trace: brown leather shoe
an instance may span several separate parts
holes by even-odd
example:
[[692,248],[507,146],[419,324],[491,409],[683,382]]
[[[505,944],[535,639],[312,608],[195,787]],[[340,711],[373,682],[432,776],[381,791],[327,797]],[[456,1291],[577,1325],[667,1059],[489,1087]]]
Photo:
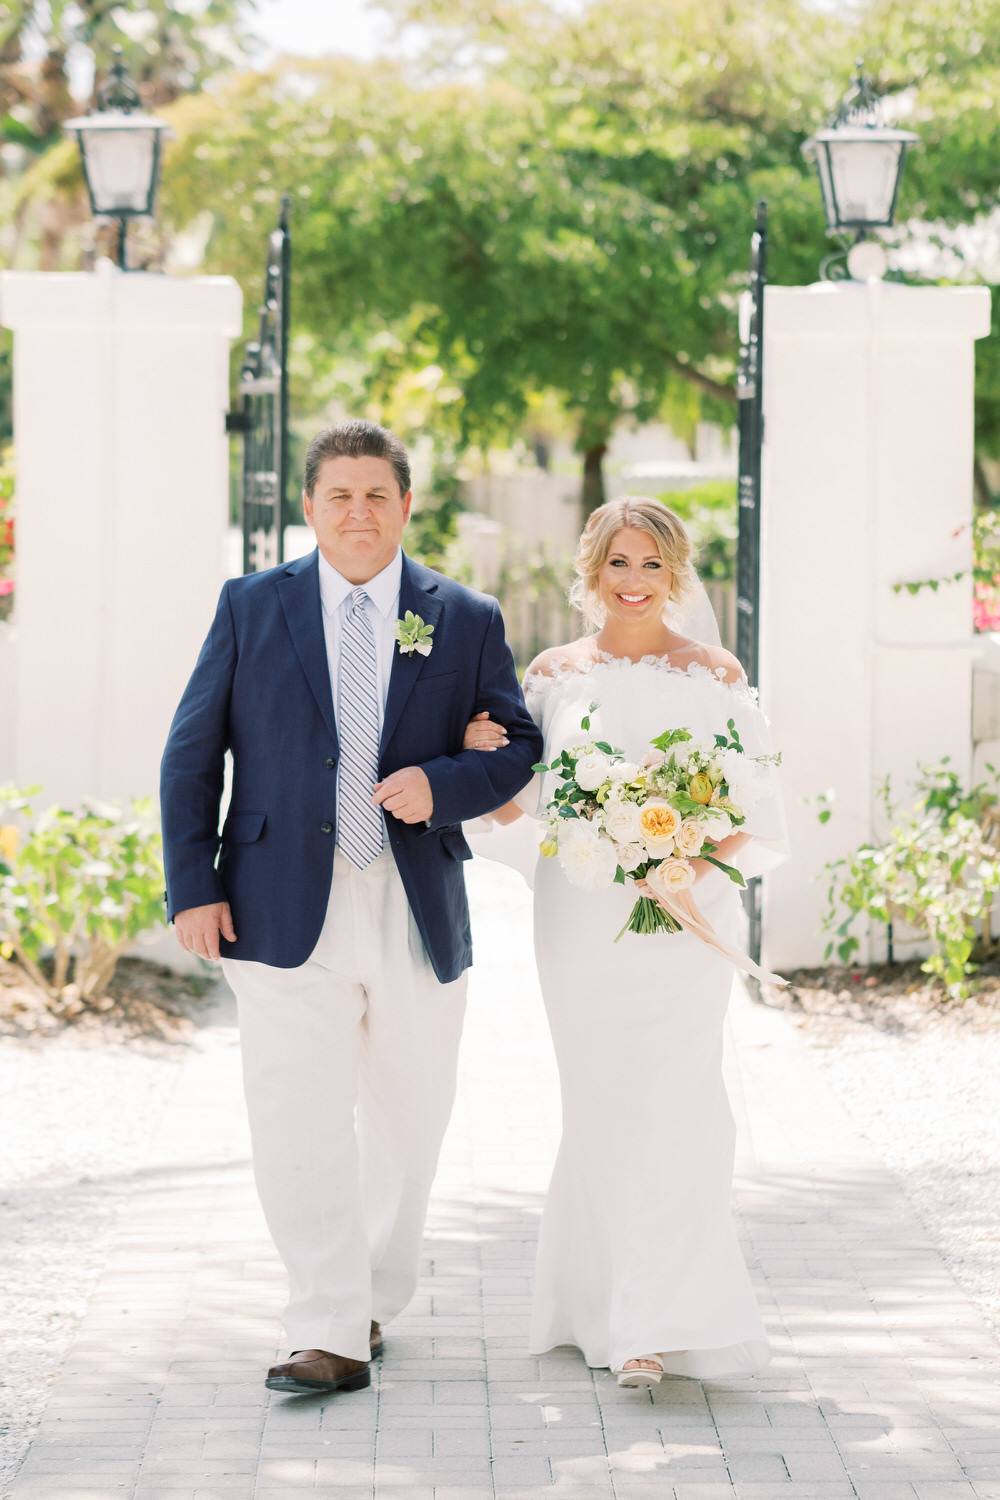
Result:
[[381,1357],[383,1353],[383,1340],[380,1326],[377,1322],[372,1321],[370,1327],[370,1353],[372,1359]]
[[269,1389],[286,1392],[351,1391],[367,1388],[371,1382],[369,1364],[317,1349],[293,1351],[290,1361],[273,1366],[268,1372],[265,1384]]

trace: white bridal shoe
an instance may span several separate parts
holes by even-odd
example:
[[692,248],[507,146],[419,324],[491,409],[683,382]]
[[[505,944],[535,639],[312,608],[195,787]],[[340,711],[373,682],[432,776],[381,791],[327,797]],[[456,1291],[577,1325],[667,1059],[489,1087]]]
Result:
[[635,1388],[646,1388],[658,1385],[664,1373],[663,1364],[657,1356],[645,1356],[627,1360],[618,1374],[617,1382],[620,1387]]

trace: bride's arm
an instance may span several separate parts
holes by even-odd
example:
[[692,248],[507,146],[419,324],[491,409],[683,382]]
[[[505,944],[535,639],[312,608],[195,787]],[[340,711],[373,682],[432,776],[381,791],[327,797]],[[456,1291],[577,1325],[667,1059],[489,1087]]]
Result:
[[[479,751],[483,753],[493,753],[508,743],[505,727],[491,720],[488,711],[483,711],[472,718],[467,725],[463,739],[463,749]],[[523,815],[522,809],[512,801],[482,815],[483,821],[506,825]]]
[[[746,830],[736,830],[719,843],[715,857],[738,868],[747,880],[762,874],[789,858],[790,848],[782,785],[775,764],[768,764],[763,770],[762,795],[748,813]],[[727,682],[748,688],[748,696],[736,695],[732,713],[746,753],[751,756],[769,755],[774,752],[769,720],[750,691],[745,672],[737,657],[723,647],[706,647],[709,667],[714,671],[723,668],[722,678]],[[715,867],[702,860],[694,859],[695,866],[705,866],[698,873],[698,878]]]
[[486,815],[490,820],[502,826],[511,824],[524,815],[523,809],[512,801],[496,809],[491,813]]
[[[467,725],[463,741],[463,748],[479,750],[484,753],[494,752],[508,743],[504,727],[492,721],[488,713],[484,711],[474,716]],[[483,815],[483,820],[505,826],[526,815],[527,809],[515,799]],[[524,683],[534,674],[551,675],[550,663],[554,663],[559,654],[557,650],[546,650],[534,659],[525,673]],[[535,783],[531,782],[517,797],[537,798]]]
[[[732,857],[741,849],[752,841],[752,834],[740,831],[736,831],[719,842],[715,848],[713,858],[739,869],[739,862]],[[690,862],[695,872],[695,883],[718,867],[702,857],[693,857]]]

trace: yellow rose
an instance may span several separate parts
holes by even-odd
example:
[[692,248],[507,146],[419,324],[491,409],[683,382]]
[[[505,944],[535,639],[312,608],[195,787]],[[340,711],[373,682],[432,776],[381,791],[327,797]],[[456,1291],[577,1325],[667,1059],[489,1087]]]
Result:
[[547,858],[554,857],[558,851],[558,844],[554,839],[548,838],[541,843],[540,848],[541,855]]
[[700,804],[707,805],[711,800],[714,789],[711,779],[706,772],[698,772],[691,779],[689,786],[689,794],[692,799]]
[[20,839],[18,829],[12,825],[0,825],[0,859],[7,863],[12,863],[16,854]]
[[650,800],[643,807],[640,816],[640,824],[644,837],[648,840],[658,840],[671,839],[679,826],[681,820],[676,810],[668,802],[657,800]]

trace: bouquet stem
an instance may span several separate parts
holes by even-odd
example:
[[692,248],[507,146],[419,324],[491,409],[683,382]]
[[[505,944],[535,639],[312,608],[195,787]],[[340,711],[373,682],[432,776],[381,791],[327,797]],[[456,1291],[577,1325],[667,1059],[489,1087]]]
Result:
[[617,942],[626,931],[641,935],[646,935],[661,932],[673,933],[682,930],[682,925],[657,902],[647,897],[642,897],[636,901],[627,921],[613,941]]

